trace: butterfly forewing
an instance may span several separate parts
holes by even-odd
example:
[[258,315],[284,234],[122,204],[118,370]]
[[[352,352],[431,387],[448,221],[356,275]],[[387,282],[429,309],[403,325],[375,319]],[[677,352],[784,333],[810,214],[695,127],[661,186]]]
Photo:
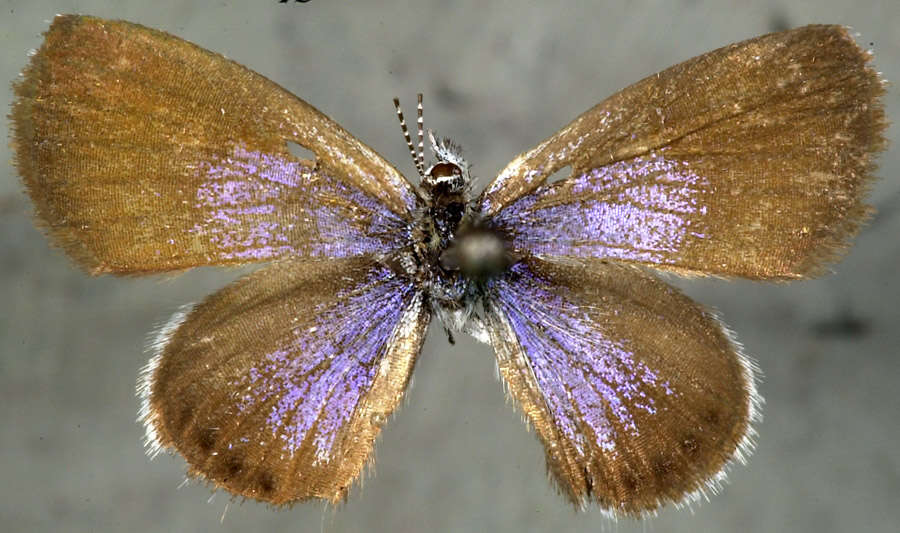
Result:
[[758,414],[752,363],[741,355],[716,319],[671,287],[631,266],[606,263],[586,272],[581,268],[533,259],[516,264],[505,275],[489,283],[486,318],[503,379],[544,443],[548,466],[561,490],[575,503],[595,502],[611,514],[641,515],[669,502],[688,501],[708,488],[715,489],[728,462],[750,450],[752,434],[751,423]]
[[[885,92],[876,72],[867,64],[870,56],[859,48],[843,27],[810,26],[745,41],[699,56],[643,80],[602,102],[535,148],[516,158],[482,194],[482,208],[520,253],[577,258],[605,258],[636,262],[684,273],[769,279],[792,279],[817,275],[841,253],[868,213],[863,201],[876,153],[883,148],[884,113],[879,97]],[[573,176],[555,184],[541,185],[552,173],[569,165]]]
[[334,502],[343,498],[371,456],[375,437],[400,401],[422,344],[430,315],[421,293],[380,265],[364,258],[325,262],[282,261],[262,269],[216,293],[164,328],[156,348],[157,354],[146,369],[140,389],[144,399],[142,417],[147,426],[150,451],[175,448],[187,459],[192,473],[240,495],[279,504],[316,497]]
[[[18,98],[12,112],[16,161],[41,220],[53,238],[78,264],[94,273],[106,272],[132,274],[185,269],[195,266],[271,260],[288,256],[341,257],[389,250],[405,244],[405,223],[417,201],[411,185],[387,162],[318,111],[265,78],[225,58],[170,35],[130,23],[67,15],[57,17],[15,89]],[[297,159],[289,154],[287,141],[303,145],[316,155],[316,162]]]

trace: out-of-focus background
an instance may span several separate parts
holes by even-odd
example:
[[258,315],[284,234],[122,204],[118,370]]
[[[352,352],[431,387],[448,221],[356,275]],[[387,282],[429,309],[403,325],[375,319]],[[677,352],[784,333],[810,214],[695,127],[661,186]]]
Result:
[[[377,448],[377,469],[338,509],[310,503],[279,512],[253,502],[231,503],[220,525],[229,497],[195,484],[180,488],[184,462],[168,455],[149,461],[143,453],[134,388],[147,333],[183,303],[198,300],[240,273],[202,269],[171,279],[90,278],[76,270],[32,225],[32,212],[4,145],[0,151],[0,530],[7,531],[463,531],[897,531],[900,526],[900,326],[900,282],[900,150],[894,145],[883,156],[872,201],[880,211],[833,276],[787,286],[713,281],[678,282],[694,298],[719,310],[766,374],[761,390],[766,401],[758,448],[749,465],[735,469],[724,492],[690,512],[667,509],[649,523],[622,521],[612,527],[596,509],[576,513],[547,482],[542,447],[503,398],[490,349],[464,337],[452,349],[436,327],[428,338],[407,403],[387,427]],[[887,79],[900,79],[900,4],[894,0],[691,1],[567,2],[398,1],[352,2],[326,0],[281,4],[273,0],[240,2],[35,1],[0,3],[0,108],[8,109],[12,82],[56,12],[77,12],[132,21],[171,32],[247,65],[312,103],[411,175],[413,170],[390,103],[395,94],[412,110],[416,91],[425,93],[426,125],[461,142],[483,185],[516,154],[530,147],[614,91],[684,59],[759,34],[815,22],[851,25]],[[900,117],[897,87],[891,87],[885,99],[889,117]]]

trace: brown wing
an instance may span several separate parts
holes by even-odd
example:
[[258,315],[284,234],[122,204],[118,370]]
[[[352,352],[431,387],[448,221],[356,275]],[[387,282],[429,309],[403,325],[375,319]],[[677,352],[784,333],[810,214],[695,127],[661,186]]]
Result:
[[[182,269],[207,264],[235,264],[292,255],[343,256],[364,253],[374,247],[394,247],[416,201],[412,187],[391,165],[320,112],[267,79],[230,60],[168,34],[131,23],[70,15],[57,16],[16,87],[12,114],[15,160],[40,218],[52,237],[79,265],[93,273],[135,274]],[[314,151],[317,162],[297,160],[288,152],[288,140]]]
[[577,504],[596,502],[610,515],[640,516],[665,504],[694,501],[707,490],[715,491],[732,459],[744,460],[752,445],[752,424],[759,416],[752,363],[741,354],[718,321],[673,288],[631,266],[612,263],[600,264],[586,276],[584,269],[532,259],[515,264],[503,277],[490,281],[486,301],[486,324],[503,379],[545,446],[547,465],[561,491]]
[[[881,99],[884,89],[877,73],[868,66],[870,55],[859,48],[844,28],[835,26],[809,26],[733,44],[687,61],[645,79],[605,100],[533,149],[515,158],[483,192],[482,211],[497,220],[495,225],[510,232],[514,245],[532,253],[580,258],[617,258],[684,273],[771,279],[791,279],[816,275],[840,254],[869,212],[862,199],[870,184],[875,155],[883,149],[885,121]],[[547,177],[567,165],[573,170],[570,179],[541,187]]]
[[237,494],[279,505],[317,497],[334,502],[343,498],[367,462],[371,462],[375,437],[401,399],[423,341],[430,316],[421,294],[385,268],[364,258],[324,262],[279,261],[221,290],[185,314],[178,314],[159,336],[155,356],[145,370],[139,388],[143,401],[141,416],[146,425],[150,453],[173,448],[186,457],[191,473]]

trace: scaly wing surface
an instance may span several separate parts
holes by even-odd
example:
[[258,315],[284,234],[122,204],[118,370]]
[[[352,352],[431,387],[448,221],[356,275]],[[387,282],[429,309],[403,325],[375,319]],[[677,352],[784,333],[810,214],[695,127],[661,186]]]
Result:
[[[14,134],[15,161],[36,208],[37,216],[55,242],[83,268],[93,273],[137,274],[181,270],[196,266],[267,261],[287,256],[342,257],[390,250],[407,243],[406,226],[417,201],[411,185],[387,162],[323,114],[269,80],[228,59],[165,33],[126,22],[71,15],[57,16],[15,88],[16,98],[11,115]],[[289,141],[303,146],[315,153],[316,161],[301,160],[289,154]]]
[[155,356],[145,369],[139,388],[143,401],[141,417],[146,425],[150,453],[173,448],[185,457],[193,474],[237,494],[279,505],[314,498],[336,502],[343,498],[371,456],[375,438],[400,401],[424,339],[430,313],[422,294],[384,267],[363,257],[331,261],[279,261],[235,282],[184,313],[179,314],[159,333]]
[[487,327],[504,382],[544,444],[548,468],[561,491],[577,504],[596,502],[610,515],[641,516],[668,502],[691,502],[707,490],[715,491],[732,459],[742,460],[752,446],[752,422],[759,417],[759,400],[755,391],[753,364],[740,353],[719,322],[675,289],[632,266],[608,262],[587,274],[580,268],[531,259],[515,264],[507,274],[490,282],[485,302]]
[[[884,146],[883,84],[868,62],[871,56],[859,48],[845,28],[834,26],[809,26],[737,43],[681,63],[626,88],[577,118],[562,130],[511,162],[482,194],[481,208],[518,252],[585,260],[604,258],[633,262],[684,274],[786,280],[815,276],[842,253],[869,211],[862,198],[870,185],[875,156]],[[570,166],[571,176],[556,183],[544,183],[554,172]]]

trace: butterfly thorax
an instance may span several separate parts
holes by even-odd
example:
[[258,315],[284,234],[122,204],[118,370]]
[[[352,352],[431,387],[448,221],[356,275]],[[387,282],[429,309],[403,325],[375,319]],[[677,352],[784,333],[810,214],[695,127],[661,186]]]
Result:
[[427,245],[432,256],[437,257],[451,245],[468,210],[469,202],[469,177],[459,165],[446,161],[442,161],[433,165],[427,170],[420,187],[426,199],[426,206],[420,224],[427,240]]
[[467,164],[460,155],[458,147],[445,140],[434,144],[438,161],[425,170],[420,186],[420,193],[424,201],[417,213],[412,234],[413,240],[411,255],[402,259],[406,271],[427,295],[433,307],[449,331],[461,331],[472,314],[480,288],[486,280],[504,270],[509,264],[508,255],[501,239],[480,223],[481,218],[472,200],[472,183]]

